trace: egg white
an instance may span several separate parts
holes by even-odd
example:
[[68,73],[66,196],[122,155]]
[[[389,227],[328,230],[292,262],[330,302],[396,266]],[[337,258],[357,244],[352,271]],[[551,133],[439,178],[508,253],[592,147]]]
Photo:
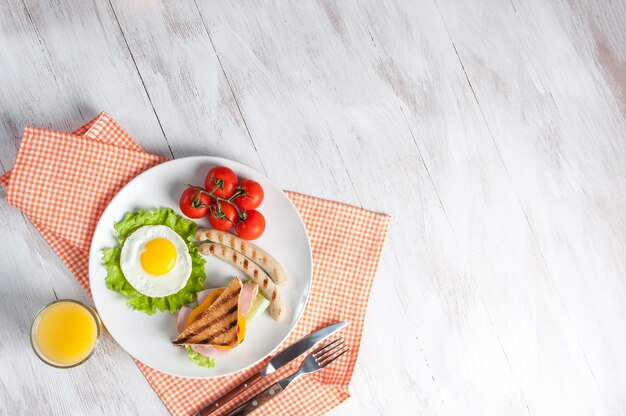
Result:
[[[190,254],[186,243],[175,231],[164,225],[147,225],[137,229],[126,239],[122,247],[120,258],[120,266],[127,281],[141,294],[151,297],[163,297],[171,295],[177,292],[185,286],[190,276],[192,266]],[[164,238],[171,242],[176,250],[176,262],[173,268],[168,273],[158,276],[151,275],[143,269],[141,262],[141,255],[144,251],[147,243],[158,238]]]

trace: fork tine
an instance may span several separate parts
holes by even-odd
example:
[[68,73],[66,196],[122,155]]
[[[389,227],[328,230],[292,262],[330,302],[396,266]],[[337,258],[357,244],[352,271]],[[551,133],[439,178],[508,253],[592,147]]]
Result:
[[331,357],[323,362],[319,363],[320,367],[323,368],[331,363],[349,351],[349,348],[344,349],[346,350],[341,351],[337,354]]
[[315,355],[319,352],[335,344],[340,341],[343,341],[342,338],[339,338],[335,340],[315,350],[310,354]]
[[314,354],[316,361],[320,362],[324,360],[327,357],[331,355],[339,349],[343,349],[344,346],[345,348],[345,344],[342,339],[341,342],[320,352],[319,354]]

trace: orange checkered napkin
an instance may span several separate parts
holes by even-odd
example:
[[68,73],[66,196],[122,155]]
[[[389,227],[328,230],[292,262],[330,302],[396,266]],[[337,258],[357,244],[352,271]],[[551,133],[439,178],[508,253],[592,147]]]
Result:
[[[146,169],[167,159],[146,153],[107,115],[103,113],[71,134],[36,128],[26,127],[13,170],[0,177],[0,182],[7,186],[7,201],[20,209],[30,218],[88,293],[88,257],[91,238],[100,215],[111,198],[132,178]],[[325,369],[295,382],[279,396],[256,411],[254,415],[322,415],[349,397],[348,386],[356,363],[368,299],[388,227],[389,217],[346,205],[291,192],[287,192],[303,219],[311,240],[314,269],[310,296],[301,319],[280,350],[307,334],[330,323],[343,320],[351,323],[340,332],[350,348],[350,352]],[[202,380],[187,379],[165,375],[137,361],[139,367],[172,414],[177,416],[193,414],[260,369],[264,363],[231,376]],[[302,358],[260,382],[216,415],[223,414],[262,389],[291,372],[299,365]]]

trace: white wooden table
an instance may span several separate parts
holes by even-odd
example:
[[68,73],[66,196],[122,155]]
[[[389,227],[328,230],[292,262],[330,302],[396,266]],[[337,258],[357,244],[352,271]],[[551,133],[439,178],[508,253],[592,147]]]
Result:
[[[353,396],[332,415],[625,415],[626,407],[626,5],[623,1],[469,0],[304,1],[116,0],[1,0],[0,5],[0,162],[3,172],[12,166],[25,124],[70,131],[101,111],[107,111],[148,151],[171,157],[205,154],[235,159],[259,170],[286,189],[362,206],[394,217],[370,303],[362,347],[351,389]],[[35,311],[55,297],[87,298],[34,227],[2,197],[0,203],[0,414],[165,415],[167,411],[131,359],[109,336],[88,364],[65,372],[43,366],[29,350],[28,329]]]

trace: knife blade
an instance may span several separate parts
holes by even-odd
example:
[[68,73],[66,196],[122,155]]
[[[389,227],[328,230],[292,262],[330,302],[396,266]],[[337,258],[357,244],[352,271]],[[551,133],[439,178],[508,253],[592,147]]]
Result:
[[284,350],[269,360],[268,364],[264,370],[263,369],[264,375],[271,374],[292,361],[320,341],[331,335],[344,327],[348,324],[345,320],[325,327],[301,339]]
[[214,402],[209,404],[193,416],[206,416],[221,408],[225,404],[236,397],[255,383],[267,375],[272,373],[283,367],[308,350],[320,341],[326,338],[349,324],[343,321],[325,327],[301,339],[270,359],[266,367],[251,376],[240,384],[229,391]]

